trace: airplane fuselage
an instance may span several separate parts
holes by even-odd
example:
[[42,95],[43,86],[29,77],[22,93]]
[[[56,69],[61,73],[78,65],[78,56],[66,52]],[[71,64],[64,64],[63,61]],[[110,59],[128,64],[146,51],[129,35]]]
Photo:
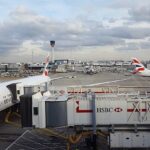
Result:
[[138,72],[137,75],[145,77],[150,77],[150,70],[146,68],[144,69],[146,70]]
[[[34,76],[21,79],[9,81],[1,83],[0,84],[0,111],[4,110],[14,105],[15,103],[13,102],[14,98],[13,93],[9,88],[9,84],[10,85],[14,84],[19,87],[19,88],[15,90],[17,91],[13,91],[17,94],[16,100],[19,102],[20,101],[19,97],[21,94],[22,93],[21,90],[25,90],[25,87],[34,87],[38,88],[39,91],[42,91],[44,88],[47,89],[48,85],[50,82],[51,81],[49,77],[47,76],[39,75],[41,76]],[[23,88],[20,88],[21,86]]]
[[5,86],[0,86],[0,92],[1,90],[0,95],[0,111],[1,111],[13,105],[12,98],[13,100],[13,97],[11,91]]

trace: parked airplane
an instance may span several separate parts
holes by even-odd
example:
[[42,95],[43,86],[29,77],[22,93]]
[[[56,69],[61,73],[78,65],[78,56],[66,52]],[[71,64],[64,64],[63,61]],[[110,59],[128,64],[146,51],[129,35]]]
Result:
[[135,74],[139,75],[140,76],[146,77],[150,77],[150,70],[146,68],[145,67],[141,62],[141,61],[136,58],[132,58],[132,60],[131,64],[135,66],[135,68],[132,73]]
[[47,90],[49,86],[53,80],[57,80],[63,78],[71,78],[71,76],[67,76],[54,78],[52,79],[48,76],[48,72],[47,68],[49,61],[49,55],[46,59],[45,67],[42,75],[32,76],[26,78],[15,80],[4,82],[0,83],[0,111],[4,110],[12,106],[20,101],[20,96],[24,94],[37,92],[39,91],[44,92],[42,91],[47,91]]

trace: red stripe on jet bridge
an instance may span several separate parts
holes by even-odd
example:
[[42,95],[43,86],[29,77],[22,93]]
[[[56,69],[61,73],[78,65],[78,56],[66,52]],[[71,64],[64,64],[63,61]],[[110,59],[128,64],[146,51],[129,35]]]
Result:
[[[109,92],[99,91],[95,91],[97,92],[93,92],[97,94],[102,94],[107,93],[105,94],[111,93],[113,92]],[[69,90],[68,94],[81,94],[86,92],[70,92]]]
[[80,109],[79,107],[79,101],[76,101],[76,102],[78,105],[76,108],[76,113],[90,113],[94,111],[90,109]]
[[89,109],[90,110],[86,109],[88,110],[84,109],[79,109],[79,105],[76,109],[76,112],[79,113],[89,113],[93,112],[93,111]]
[[147,109],[127,109],[127,112],[147,112],[149,110]]

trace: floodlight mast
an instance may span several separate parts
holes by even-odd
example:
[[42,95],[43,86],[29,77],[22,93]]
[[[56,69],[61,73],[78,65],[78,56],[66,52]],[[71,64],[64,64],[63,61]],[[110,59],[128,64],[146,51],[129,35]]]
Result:
[[51,60],[53,64],[54,62],[54,51],[55,41],[50,41],[51,49]]

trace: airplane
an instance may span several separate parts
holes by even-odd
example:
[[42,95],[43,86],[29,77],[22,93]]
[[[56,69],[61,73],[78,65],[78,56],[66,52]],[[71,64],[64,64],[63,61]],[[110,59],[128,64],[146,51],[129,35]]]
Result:
[[134,65],[135,67],[135,69],[131,72],[134,74],[144,77],[150,77],[150,70],[146,68],[145,67],[141,62],[140,60],[136,58],[132,58],[131,65]]
[[47,91],[48,87],[52,84],[52,81],[64,78],[74,78],[71,76],[65,76],[54,78],[51,79],[48,75],[48,71],[47,69],[49,61],[49,54],[46,59],[44,70],[42,75],[32,76],[31,76],[24,78],[16,80],[13,80],[5,82],[1,82],[0,85],[0,111],[2,111],[20,102],[20,96],[24,94],[27,94],[36,92],[40,91],[41,92]]

